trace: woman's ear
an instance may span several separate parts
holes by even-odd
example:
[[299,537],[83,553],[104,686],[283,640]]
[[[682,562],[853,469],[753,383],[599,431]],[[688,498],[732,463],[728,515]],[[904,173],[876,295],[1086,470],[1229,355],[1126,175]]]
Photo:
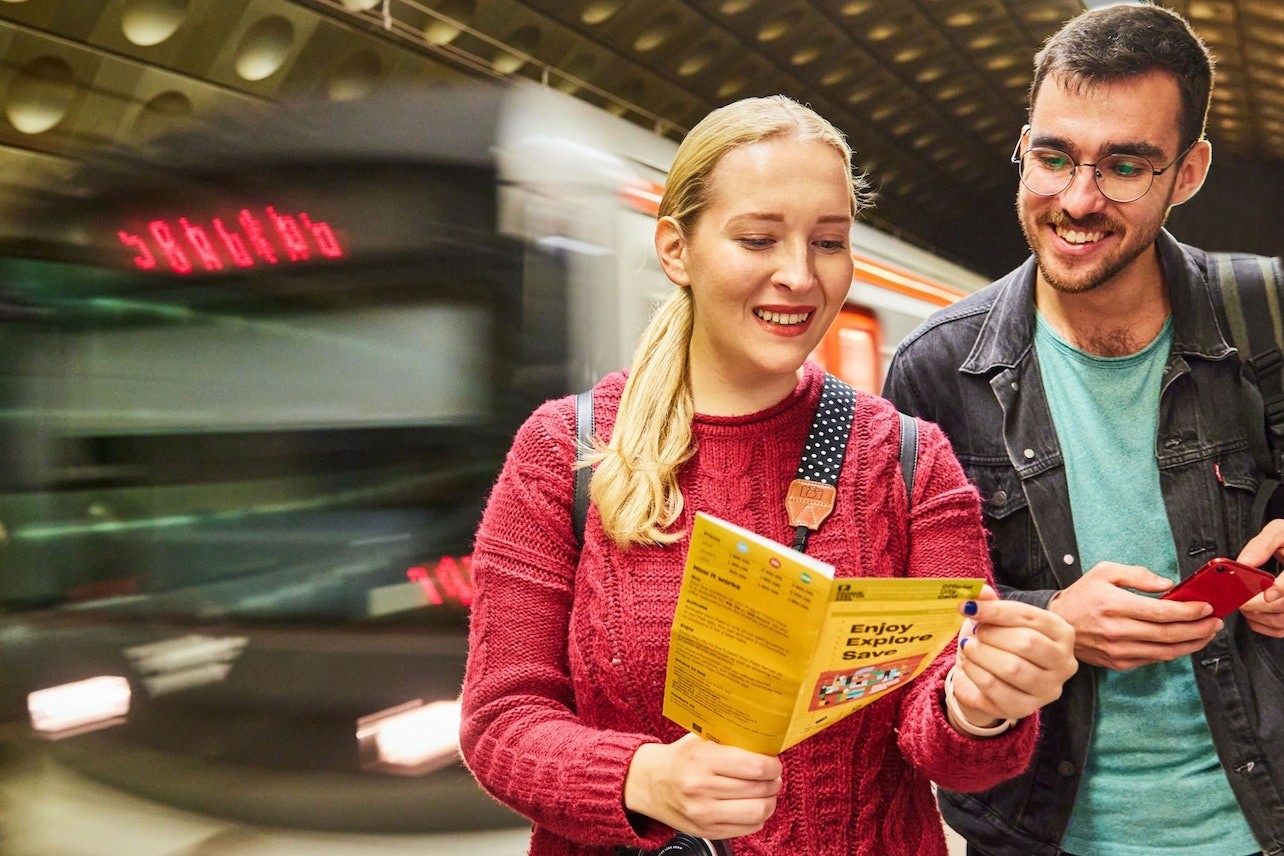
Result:
[[689,286],[690,282],[686,262],[686,240],[680,225],[671,217],[666,216],[659,219],[656,226],[654,237],[655,247],[660,264],[666,275],[677,286]]

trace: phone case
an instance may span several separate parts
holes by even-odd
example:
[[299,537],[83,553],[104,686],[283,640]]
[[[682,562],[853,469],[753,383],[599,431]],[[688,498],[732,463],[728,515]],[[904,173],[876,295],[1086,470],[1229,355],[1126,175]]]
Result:
[[1209,602],[1213,607],[1215,617],[1223,618],[1238,608],[1244,603],[1273,584],[1275,578],[1268,572],[1224,558],[1216,558],[1207,563],[1163,595],[1162,599]]

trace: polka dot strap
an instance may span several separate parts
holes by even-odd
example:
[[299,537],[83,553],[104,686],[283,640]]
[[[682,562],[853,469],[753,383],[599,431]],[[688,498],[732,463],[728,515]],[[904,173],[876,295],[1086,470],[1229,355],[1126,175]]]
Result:
[[797,473],[796,478],[835,486],[844,459],[854,415],[855,391],[844,382],[830,374],[826,374],[820,401],[815,415]]
[[825,377],[820,401],[815,414],[795,479],[791,484],[785,500],[791,525],[795,527],[794,550],[803,551],[809,532],[817,530],[833,509],[836,497],[836,485],[843,462],[854,417],[855,390],[828,372]]

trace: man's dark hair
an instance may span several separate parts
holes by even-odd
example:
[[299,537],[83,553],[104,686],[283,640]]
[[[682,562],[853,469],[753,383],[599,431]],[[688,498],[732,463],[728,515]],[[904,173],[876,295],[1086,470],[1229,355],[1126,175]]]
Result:
[[1035,57],[1035,71],[1029,95],[1029,106],[1032,114],[1041,87],[1047,78],[1059,76],[1061,84],[1078,91],[1099,84],[1119,81],[1154,71],[1166,72],[1174,77],[1181,93],[1180,136],[1179,151],[1203,137],[1212,88],[1213,60],[1204,44],[1181,15],[1162,7],[1151,5],[1117,5],[1089,10],[1073,18],[1048,40]]

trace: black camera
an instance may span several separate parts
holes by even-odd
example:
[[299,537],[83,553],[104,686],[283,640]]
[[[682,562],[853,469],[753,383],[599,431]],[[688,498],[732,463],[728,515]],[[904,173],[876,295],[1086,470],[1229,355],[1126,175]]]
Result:
[[732,856],[732,849],[729,843],[721,840],[711,841],[707,839],[699,838],[683,833],[678,833],[656,853],[656,856]]
[[700,838],[684,833],[678,833],[658,851],[644,851],[634,848],[617,848],[617,856],[734,856],[729,842],[721,840],[712,841],[708,839]]

